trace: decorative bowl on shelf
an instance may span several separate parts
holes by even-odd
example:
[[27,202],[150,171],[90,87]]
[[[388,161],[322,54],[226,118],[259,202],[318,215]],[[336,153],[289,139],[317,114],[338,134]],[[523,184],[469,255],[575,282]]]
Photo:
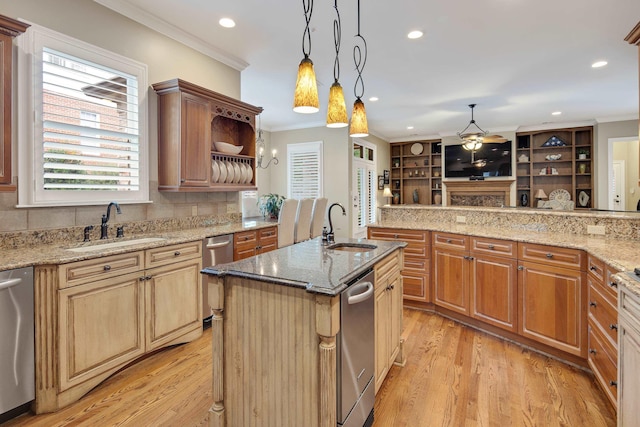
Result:
[[560,160],[562,156],[560,153],[555,153],[557,154],[550,154],[545,157],[546,160],[553,161]]
[[238,154],[242,151],[243,147],[244,146],[237,146],[224,142],[218,141],[214,141],[213,143],[217,151],[228,154]]

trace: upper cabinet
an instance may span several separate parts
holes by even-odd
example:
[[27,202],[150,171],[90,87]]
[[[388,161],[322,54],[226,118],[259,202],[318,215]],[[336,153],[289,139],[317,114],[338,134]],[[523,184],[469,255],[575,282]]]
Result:
[[391,144],[391,176],[390,183],[393,196],[393,204],[442,204],[442,169],[441,140],[428,140],[397,143]]
[[517,147],[516,160],[518,203],[522,206],[529,206],[536,207],[538,196],[542,195],[538,190],[543,190],[545,196],[550,199],[540,198],[545,201],[550,200],[573,201],[575,209],[593,208],[593,127],[581,127],[517,133]]
[[12,160],[11,151],[12,131],[11,127],[12,119],[11,107],[12,101],[12,39],[17,36],[26,31],[29,25],[5,16],[0,15],[0,93],[2,97],[2,101],[0,104],[0,191],[11,191],[15,190],[15,185],[11,185],[12,177],[12,171],[11,166]]
[[[160,191],[187,191],[194,192],[255,190],[255,117],[262,112],[262,108],[253,106],[196,85],[178,79],[174,79],[152,85],[158,96],[158,183]],[[221,152],[215,143],[220,142],[243,148],[237,153]]]

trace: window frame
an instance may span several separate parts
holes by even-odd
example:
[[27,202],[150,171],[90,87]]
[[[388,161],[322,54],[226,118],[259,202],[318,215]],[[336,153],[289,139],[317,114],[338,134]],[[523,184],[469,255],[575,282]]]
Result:
[[299,153],[313,153],[318,155],[318,194],[311,198],[319,198],[324,196],[324,187],[323,183],[324,179],[323,172],[323,141],[313,141],[315,142],[310,142],[287,144],[287,198],[297,198],[297,196],[292,195],[292,172],[293,174],[292,165],[292,155]]
[[[29,141],[18,145],[18,207],[84,206],[99,205],[115,200],[121,203],[149,203],[149,178],[150,174],[148,132],[148,65],[33,23],[27,31],[16,39],[18,50],[17,66],[19,71],[18,75],[16,97],[18,116],[18,141]],[[44,173],[42,152],[43,148],[42,76],[43,66],[42,54],[45,47],[135,76],[138,86],[138,130],[139,180],[138,190],[128,191],[104,190],[96,191],[82,190],[46,192],[38,183],[42,183]]]

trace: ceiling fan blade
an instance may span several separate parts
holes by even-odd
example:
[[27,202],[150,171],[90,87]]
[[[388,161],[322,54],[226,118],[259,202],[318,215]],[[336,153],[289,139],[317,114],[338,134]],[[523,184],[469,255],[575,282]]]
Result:
[[499,143],[506,142],[509,140],[508,139],[503,137],[500,135],[487,135],[483,137],[483,142],[488,143]]

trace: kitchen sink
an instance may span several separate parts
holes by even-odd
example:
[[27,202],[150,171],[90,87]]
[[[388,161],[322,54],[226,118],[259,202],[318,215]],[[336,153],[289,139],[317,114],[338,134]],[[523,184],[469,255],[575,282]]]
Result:
[[98,251],[129,246],[162,241],[166,240],[165,238],[153,237],[149,237],[147,238],[139,238],[135,239],[101,243],[99,242],[87,245],[88,246],[80,246],[69,248],[65,248],[66,250],[74,252],[85,252]]
[[377,247],[376,245],[361,243],[335,243],[328,246],[327,245],[327,249],[343,251],[356,252],[367,252],[376,249]]

